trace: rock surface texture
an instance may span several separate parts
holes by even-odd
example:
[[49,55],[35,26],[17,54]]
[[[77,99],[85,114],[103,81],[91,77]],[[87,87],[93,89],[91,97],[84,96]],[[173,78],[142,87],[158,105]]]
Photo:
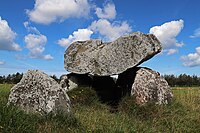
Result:
[[71,73],[69,74],[61,75],[60,80],[60,86],[67,92],[72,90],[78,87],[90,87],[92,84],[92,78],[86,74],[79,74]]
[[11,90],[8,101],[8,104],[13,104],[20,107],[21,108],[28,113],[39,113],[43,115],[51,112],[55,113],[58,111],[62,111],[65,113],[69,113],[70,111],[70,102],[69,98],[64,89],[62,89],[60,85],[53,79],[46,74],[40,71],[36,70],[28,70],[28,72],[23,75],[23,77],[19,83],[14,86]]
[[107,76],[116,74],[120,74],[128,69],[138,65],[147,60],[153,57],[153,56],[161,51],[161,45],[159,41],[154,35],[150,34],[145,34],[138,32],[136,32],[125,36],[123,36],[112,42],[108,43],[104,43],[100,40],[78,41],[71,44],[65,52],[64,59],[65,57],[64,63],[65,61],[65,69],[68,71],[79,74],[88,74],[100,76]]
[[67,93],[69,86],[69,80],[67,76],[68,75],[61,75],[60,80],[60,85]]
[[162,77],[161,77],[159,73],[147,68],[139,68],[136,72],[135,78],[134,82],[132,86],[131,95],[134,96],[137,104],[142,105],[148,102],[152,102],[156,104],[168,104],[168,102],[172,99],[173,95],[169,86],[166,80]]

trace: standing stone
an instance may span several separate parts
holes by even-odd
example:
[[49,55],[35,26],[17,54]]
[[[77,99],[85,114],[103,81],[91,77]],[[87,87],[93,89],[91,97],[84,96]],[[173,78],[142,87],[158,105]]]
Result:
[[168,104],[171,99],[172,99],[173,95],[171,90],[166,80],[162,77],[161,77],[159,73],[152,70],[148,68],[139,68],[136,72],[135,78],[134,82],[132,86],[131,95],[134,96],[137,104],[142,105],[149,102],[152,102],[156,104]]
[[8,101],[8,105],[11,104],[18,106],[22,109],[28,113],[38,113],[43,115],[46,114],[51,113],[49,112],[57,113],[57,111],[61,111],[65,113],[69,113],[70,111],[70,102],[69,98],[64,89],[62,89],[58,83],[52,78],[50,77],[46,74],[40,71],[36,70],[28,70],[28,72],[23,75],[23,77],[20,82],[13,87],[12,86]]
[[89,74],[99,76],[108,76],[122,73],[128,69],[138,65],[147,60],[151,58],[155,55],[161,51],[161,45],[158,39],[152,34],[145,34],[138,32],[136,32],[125,36],[123,36],[112,42],[108,43],[104,43],[100,40],[78,41],[71,44],[65,52],[64,58],[65,65],[65,69],[68,71],[79,74]]

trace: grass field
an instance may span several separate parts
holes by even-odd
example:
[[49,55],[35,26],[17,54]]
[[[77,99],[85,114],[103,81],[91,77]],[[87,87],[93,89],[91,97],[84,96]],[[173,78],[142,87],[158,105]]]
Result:
[[62,114],[55,116],[51,114],[42,117],[35,114],[26,114],[18,108],[10,106],[6,106],[9,91],[12,85],[5,84],[0,86],[0,132],[10,133],[21,133],[25,132],[29,133],[33,132],[46,133],[54,133],[75,132],[79,133],[83,132],[108,133],[123,133],[146,132],[150,133],[157,132],[189,132],[196,133],[200,132],[200,87],[179,87],[173,88],[174,95],[174,99],[169,105],[163,106],[148,105],[141,107],[139,107],[133,104],[131,97],[125,97],[119,105],[117,112],[113,112],[110,107],[106,105],[99,102],[95,92],[88,88],[79,88],[73,91],[68,93],[71,99],[72,103],[72,115],[67,116]]

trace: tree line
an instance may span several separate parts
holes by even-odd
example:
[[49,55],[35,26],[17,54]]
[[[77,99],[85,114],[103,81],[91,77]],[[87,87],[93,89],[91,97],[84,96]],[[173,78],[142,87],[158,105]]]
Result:
[[182,74],[178,75],[180,76],[170,75],[163,75],[163,77],[167,80],[168,84],[172,87],[180,86],[181,87],[188,86],[186,87],[196,86],[200,86],[200,77],[199,77],[195,75],[190,76],[192,75]]
[[4,83],[10,84],[14,84],[18,83],[21,79],[23,75],[23,73],[20,73],[18,72],[14,74],[10,74],[6,76],[4,75],[5,76],[0,76],[0,84],[6,84]]
[[[10,74],[6,76],[4,75],[5,76],[0,76],[0,84],[18,84],[16,83],[20,82],[21,78],[22,80],[23,74],[24,73],[20,73],[18,72],[14,74]],[[53,76],[49,76],[51,77],[58,82],[59,82],[59,79],[55,76],[57,75],[51,75]]]
[[[173,75],[165,75],[161,76],[163,77],[167,80],[168,84],[172,87],[178,86],[182,87],[183,86],[200,86],[200,77],[199,77],[195,75],[193,75],[181,74],[177,76],[172,74]],[[0,84],[6,84],[4,83],[10,84],[14,84],[18,83],[21,79],[23,75],[23,73],[20,73],[18,72],[14,74],[10,74],[6,76],[0,76]],[[51,77],[57,81],[58,83],[59,81],[59,77],[58,79],[56,75],[52,75]]]

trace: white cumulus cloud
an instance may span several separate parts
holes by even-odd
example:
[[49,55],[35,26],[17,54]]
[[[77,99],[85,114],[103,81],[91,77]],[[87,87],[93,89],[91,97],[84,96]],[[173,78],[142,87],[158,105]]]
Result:
[[183,65],[185,66],[192,67],[196,66],[200,66],[200,47],[198,47],[197,46],[196,51],[195,53],[191,53],[185,56],[182,56],[181,59],[183,61]]
[[0,65],[4,65],[5,63],[5,61],[0,61]]
[[103,9],[98,7],[96,8],[96,12],[95,12],[98,18],[105,19],[115,19],[116,15],[115,5],[113,3],[109,3],[105,5]]
[[26,28],[28,32],[37,33],[35,34],[40,34],[39,30],[35,27],[30,26],[30,23],[27,21],[23,23],[24,27]]
[[128,33],[132,31],[131,25],[130,27],[129,24],[125,21],[118,23],[112,22],[114,23],[112,23],[105,19],[100,19],[97,21],[92,22],[91,26],[88,28],[90,29],[96,33],[98,33],[105,38],[106,41],[112,41],[123,35]]
[[179,51],[176,49],[168,49],[167,51],[167,55],[171,55],[177,53]]
[[25,36],[24,40],[26,44],[26,48],[29,49],[30,53],[29,54],[30,58],[38,58],[48,60],[52,60],[53,58],[52,56],[48,54],[49,55],[43,55],[43,51],[45,50],[45,47],[47,40],[46,36],[39,34],[41,35],[31,34],[27,34],[29,35]]
[[[184,44],[182,42],[178,42],[178,40],[176,38],[179,34],[183,28],[184,26],[184,21],[182,20],[177,20],[179,21],[175,21],[167,22],[160,26],[155,26],[151,28],[149,32],[152,34],[153,34],[159,39],[162,44],[164,50],[168,51],[170,53],[176,53],[175,50],[175,48],[180,47],[182,47]],[[172,50],[173,48],[174,50]]]
[[19,45],[20,44],[15,43],[14,41],[16,37],[17,34],[14,32],[12,30],[9,26],[7,21],[6,20],[2,20],[0,16],[0,50],[16,51],[20,51],[21,49]]
[[132,31],[132,29],[130,25],[125,21],[120,22],[118,21],[112,20],[115,19],[116,15],[115,5],[112,3],[107,3],[101,8],[97,7],[96,10],[95,14],[96,14],[98,18],[99,19],[94,21],[85,29],[78,29],[78,30],[73,32],[72,34],[67,37],[69,38],[62,38],[56,42],[59,44],[59,45],[65,47],[76,41],[82,41],[91,39],[91,35],[95,34],[96,35],[103,39],[105,41],[112,41],[123,35],[128,33]]
[[69,18],[74,17],[78,18],[81,17],[87,17],[90,11],[90,5],[88,2],[88,0],[35,0],[35,2],[34,9],[30,10],[27,10],[27,13],[31,21],[38,23],[44,24],[48,24],[57,21],[62,21]]
[[91,30],[87,29],[78,29],[78,31],[74,31],[72,35],[68,35],[70,36],[67,38],[63,38],[59,40],[58,41],[57,43],[61,46],[65,47],[70,45],[72,43],[76,41],[82,41],[89,40],[91,36],[93,33]]
[[193,35],[190,36],[190,38],[195,38],[200,37],[200,28],[199,28],[195,30]]

